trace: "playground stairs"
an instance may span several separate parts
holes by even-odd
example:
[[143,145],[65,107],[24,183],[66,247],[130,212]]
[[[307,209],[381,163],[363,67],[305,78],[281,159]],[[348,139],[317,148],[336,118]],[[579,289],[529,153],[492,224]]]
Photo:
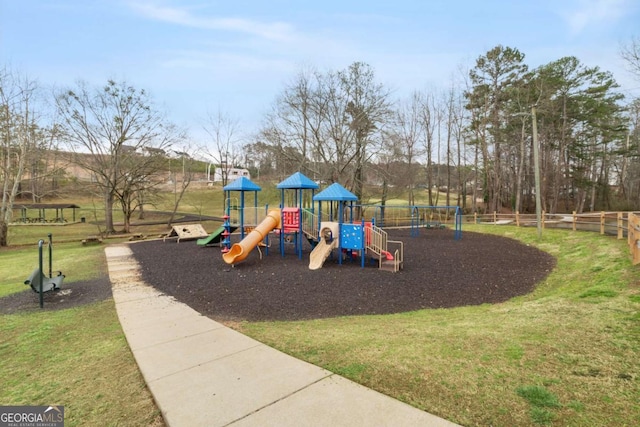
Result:
[[387,254],[381,254],[376,252],[370,248],[367,248],[366,255],[374,259],[378,264],[380,270],[392,272],[396,272],[403,269],[403,264],[401,256],[399,252],[392,259],[388,259]]
[[392,272],[397,272],[397,271],[402,269],[401,265],[394,260],[390,260],[384,259],[380,261],[379,268],[381,270]]
[[378,261],[379,269],[392,272],[397,272],[403,268],[404,244],[400,241],[388,240],[386,232],[373,224],[367,233],[366,254]]

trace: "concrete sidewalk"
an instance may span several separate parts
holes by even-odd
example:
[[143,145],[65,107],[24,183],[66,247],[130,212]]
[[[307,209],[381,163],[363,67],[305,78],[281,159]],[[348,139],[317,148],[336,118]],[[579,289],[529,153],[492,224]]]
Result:
[[113,245],[105,249],[117,312],[131,350],[149,388],[168,426],[332,426],[452,426],[456,425],[348,380],[318,367],[294,358],[245,336],[210,319],[142,282],[135,259],[127,245]]

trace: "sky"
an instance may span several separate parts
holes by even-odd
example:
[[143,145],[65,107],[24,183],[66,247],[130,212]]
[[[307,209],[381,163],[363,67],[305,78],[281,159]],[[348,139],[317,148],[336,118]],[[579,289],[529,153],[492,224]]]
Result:
[[525,54],[525,63],[533,68],[567,56],[575,56],[586,66],[597,66],[612,73],[626,96],[640,96],[640,82],[627,72],[619,53],[621,45],[640,35],[640,0],[325,0],[321,1],[265,0],[0,0],[0,64],[38,81],[42,86],[60,88],[73,86],[79,79],[101,88],[110,78],[149,92],[158,108],[166,112],[172,122],[188,130],[192,139],[201,144],[208,138],[203,130],[207,116],[221,112],[239,123],[243,135],[249,140],[286,85],[303,69],[314,68],[322,72],[342,70],[358,60],[373,67],[377,81],[390,89],[397,100],[408,97],[414,90],[444,90],[459,83],[478,58],[497,45],[513,47]]

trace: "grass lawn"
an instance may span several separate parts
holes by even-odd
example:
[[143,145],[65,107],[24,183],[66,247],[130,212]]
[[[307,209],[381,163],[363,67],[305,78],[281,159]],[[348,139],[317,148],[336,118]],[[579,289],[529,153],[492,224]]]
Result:
[[74,309],[55,311],[37,311],[33,313],[0,316],[0,332],[2,336],[0,351],[3,367],[0,373],[0,405],[65,405],[65,426],[105,426],[109,425],[130,426],[164,425],[161,415],[154,403],[129,349],[116,314],[113,299]]
[[[61,311],[36,310],[32,312],[0,316],[0,358],[2,365],[0,372],[0,405],[65,405],[65,426],[90,425],[119,425],[123,426],[164,425],[161,415],[154,403],[130,351],[117,317],[113,299],[102,302]],[[64,284],[108,275],[103,246],[83,246],[78,243],[54,243],[53,268],[64,272],[68,279]],[[38,264],[37,245],[0,250],[0,297],[28,289],[22,282]],[[48,265],[47,251],[45,250],[45,271]]]
[[568,426],[636,425],[640,419],[640,270],[631,266],[625,242],[586,233],[546,230],[541,241],[536,240],[536,230],[510,227],[469,226],[465,229],[509,236],[540,247],[558,257],[558,267],[532,294],[500,304],[414,312],[393,315],[352,317],[294,322],[245,323],[239,325],[242,332],[267,344],[430,412],[466,426],[544,425],[548,424]]
[[[466,225],[464,229],[506,235],[549,252],[558,258],[557,269],[531,294],[500,304],[413,312],[393,315],[348,317],[295,322],[241,323],[234,326],[244,333],[288,353],[465,426],[508,425],[565,425],[570,426],[637,425],[640,418],[640,269],[631,265],[626,242],[590,233],[546,229],[540,241],[532,228]],[[44,311],[0,316],[0,358],[3,362],[0,374],[0,405],[35,404],[65,404],[66,425],[162,425],[162,420],[138,371],[119,324],[112,299],[99,303],[58,312]],[[0,297],[26,288],[22,282],[37,262],[36,239],[46,237],[29,230],[16,236],[31,245],[0,250]],[[70,281],[107,275],[102,246],[83,247],[77,242],[55,244],[54,269],[64,271]],[[53,230],[54,240],[63,241],[74,232],[75,225]]]

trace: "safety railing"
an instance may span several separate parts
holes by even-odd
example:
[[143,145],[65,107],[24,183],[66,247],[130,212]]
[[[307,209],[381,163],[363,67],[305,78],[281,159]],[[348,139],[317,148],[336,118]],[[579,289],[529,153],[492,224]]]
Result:
[[[372,224],[371,228],[366,230],[367,249],[369,250],[377,256],[379,260],[379,268],[382,268],[383,260],[386,256],[387,253],[393,255],[393,271],[396,272],[403,267],[403,242],[398,241],[388,240],[388,233],[382,229]],[[392,244],[393,249],[389,249],[389,244]]]
[[388,251],[393,254],[394,258],[394,272],[398,271],[402,268],[403,264],[403,254],[404,250],[403,249],[404,243],[401,241],[387,240],[388,247]]
[[264,207],[245,207],[244,209],[240,209],[230,210],[229,215],[229,223],[232,225],[237,226],[242,223],[244,227],[253,227],[257,226],[260,222],[266,218],[266,212]]
[[304,234],[316,241],[320,240],[319,239],[319,230],[320,218],[311,211],[312,210],[304,209],[302,211],[302,230]]
[[374,253],[379,256],[382,254],[382,251],[386,251],[387,245],[388,236],[387,232],[380,228],[372,224],[371,230],[368,237],[367,248],[371,250]]

